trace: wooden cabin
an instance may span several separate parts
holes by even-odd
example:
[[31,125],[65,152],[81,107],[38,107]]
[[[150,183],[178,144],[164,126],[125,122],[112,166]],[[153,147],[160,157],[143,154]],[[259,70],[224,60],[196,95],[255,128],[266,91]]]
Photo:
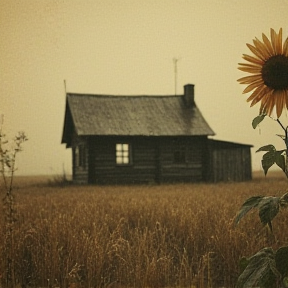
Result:
[[[225,161],[235,152],[235,144],[220,152],[217,145],[208,138],[215,134],[202,115],[194,100],[194,85],[190,84],[184,86],[184,94],[175,96],[123,96],[101,95],[67,93],[66,98],[66,107],[62,143],[65,143],[67,148],[72,148],[73,174],[74,183],[100,184],[155,183],[178,182],[222,181],[233,180],[239,181],[251,179],[251,165],[250,146],[238,144],[245,156],[237,158],[238,164],[234,167],[235,173],[227,170],[229,177],[221,175],[217,172],[219,167],[225,175],[225,169],[232,169],[229,165],[224,165]],[[246,169],[245,177],[238,177],[237,173],[244,168]]]

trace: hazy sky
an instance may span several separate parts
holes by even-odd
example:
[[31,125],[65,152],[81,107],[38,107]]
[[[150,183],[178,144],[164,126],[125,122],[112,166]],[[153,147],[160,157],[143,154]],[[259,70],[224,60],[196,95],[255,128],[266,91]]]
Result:
[[[246,43],[251,43],[254,37],[261,38],[262,32],[269,35],[271,27],[277,30],[282,26],[285,39],[288,35],[288,0],[121,0],[0,0],[0,7],[0,114],[4,114],[4,128],[11,136],[19,130],[24,130],[29,139],[18,159],[18,174],[47,174],[62,173],[63,166],[67,173],[71,173],[71,151],[61,144],[65,105],[64,79],[66,80],[67,92],[115,94],[124,95],[128,94],[167,95],[174,94],[174,79],[173,58],[179,58],[177,94],[183,94],[183,85],[190,83],[195,84],[195,99],[198,107],[216,134],[215,139],[225,140],[254,145],[252,152],[253,168],[260,169],[261,156],[255,153],[255,149],[266,144],[274,144],[280,149],[285,148],[275,134],[282,133],[275,121],[266,119],[261,126],[261,130],[252,128],[251,122],[258,114],[259,104],[251,109],[246,102],[247,96],[242,94],[244,87],[235,81],[245,74],[236,69],[243,53],[249,53]],[[283,123],[288,122],[284,116]]]

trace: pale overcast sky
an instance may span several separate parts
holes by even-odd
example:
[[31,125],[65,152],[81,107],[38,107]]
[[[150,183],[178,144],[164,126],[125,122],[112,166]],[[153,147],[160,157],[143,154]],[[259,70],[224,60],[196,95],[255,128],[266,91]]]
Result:
[[237,83],[237,79],[245,75],[237,67],[243,53],[249,53],[246,43],[252,43],[253,37],[261,38],[262,32],[270,36],[270,28],[277,30],[282,26],[285,39],[288,35],[288,0],[282,0],[110,0],[0,0],[0,7],[0,104],[0,114],[4,114],[4,129],[12,135],[19,130],[24,130],[29,139],[18,159],[19,174],[47,174],[62,173],[63,165],[67,173],[71,173],[71,151],[61,144],[65,104],[64,78],[66,80],[67,92],[127,95],[125,94],[167,95],[174,94],[174,79],[173,58],[178,58],[178,69],[177,94],[183,93],[183,85],[190,83],[195,84],[195,99],[198,107],[216,134],[215,139],[255,145],[252,151],[253,169],[260,169],[260,155],[255,155],[255,149],[266,144],[274,144],[280,149],[285,148],[275,134],[282,133],[276,122],[266,119],[259,129],[253,130],[251,122],[258,114],[259,104],[251,109],[246,102],[247,95],[242,93],[244,87]]

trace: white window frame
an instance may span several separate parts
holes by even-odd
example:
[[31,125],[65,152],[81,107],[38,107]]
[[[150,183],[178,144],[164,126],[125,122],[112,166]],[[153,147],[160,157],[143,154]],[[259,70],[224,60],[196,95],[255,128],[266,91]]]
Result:
[[131,154],[132,156],[131,149],[131,144],[126,142],[121,142],[115,144],[115,157],[116,165],[123,166],[131,165],[132,163],[132,159]]

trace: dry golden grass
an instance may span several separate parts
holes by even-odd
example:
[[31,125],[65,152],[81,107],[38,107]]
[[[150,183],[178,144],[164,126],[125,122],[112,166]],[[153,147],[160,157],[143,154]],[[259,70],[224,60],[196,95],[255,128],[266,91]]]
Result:
[[[265,178],[262,173],[256,173],[253,181],[239,183],[199,184],[113,186],[76,186],[56,187],[48,184],[48,178],[16,177],[14,189],[16,199],[17,221],[15,225],[15,245],[14,249],[16,273],[19,284],[37,287],[105,287],[114,282],[115,287],[203,287],[208,285],[207,280],[211,281],[214,287],[220,286],[233,287],[238,274],[238,259],[244,255],[251,255],[267,244],[257,214],[251,213],[241,221],[237,228],[233,227],[233,219],[244,200],[253,195],[282,195],[287,189],[287,179],[279,173],[271,173]],[[273,245],[274,249],[288,243],[287,225],[287,212],[283,211],[275,218],[274,225],[277,242]],[[0,274],[5,275],[4,261],[0,262]],[[2,241],[0,246],[2,261],[5,256]],[[3,219],[1,219],[0,233],[3,226]],[[254,237],[259,232],[261,237]]]

